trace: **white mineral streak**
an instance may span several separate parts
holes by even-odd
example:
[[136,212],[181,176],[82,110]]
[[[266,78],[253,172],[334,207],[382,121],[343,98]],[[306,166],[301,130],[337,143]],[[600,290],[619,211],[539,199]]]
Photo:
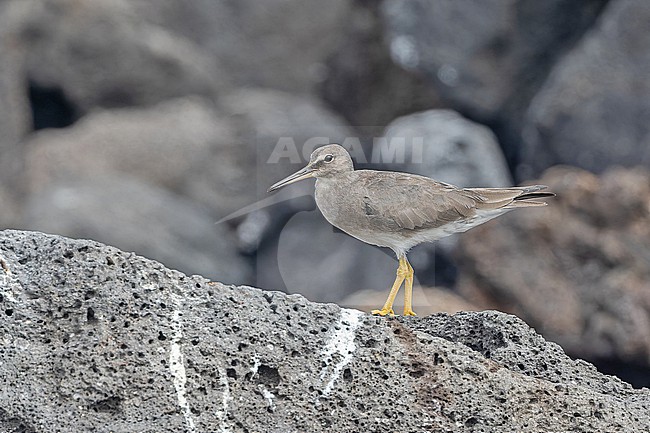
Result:
[[[321,353],[325,366],[321,372],[320,376],[321,380],[325,380],[328,376],[328,380],[322,392],[322,396],[327,396],[332,389],[335,382],[340,375],[344,367],[353,359],[353,355],[356,349],[356,345],[354,341],[356,336],[356,330],[362,322],[363,312],[351,309],[342,309],[336,332],[332,336]],[[333,368],[329,368],[335,354],[338,354],[341,358]]]
[[260,385],[262,393],[267,402],[267,407],[271,409],[273,412],[275,409],[275,405],[274,403],[275,395],[269,391],[262,385]]
[[258,369],[261,364],[261,362],[259,356],[255,351],[254,353],[253,360],[253,364],[250,369],[251,374],[251,378],[255,377],[258,371]]
[[181,342],[183,337],[182,330],[181,313],[178,307],[178,302],[174,298],[174,304],[175,308],[172,317],[172,335],[170,348],[169,363],[171,373],[173,377],[173,383],[176,390],[178,404],[185,419],[185,423],[189,432],[195,432],[195,427],[190,407],[185,394],[186,374],[183,355],[181,349]]

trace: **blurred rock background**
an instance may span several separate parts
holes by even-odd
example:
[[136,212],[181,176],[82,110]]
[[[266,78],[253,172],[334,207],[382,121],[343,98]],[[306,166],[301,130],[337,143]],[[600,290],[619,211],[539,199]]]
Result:
[[[310,181],[267,196],[268,185],[301,167],[313,146],[340,141],[351,150],[358,166],[411,171],[464,186],[499,186],[525,182],[547,183],[558,195],[546,209],[515,212],[439,245],[417,247],[410,255],[420,285],[415,297],[419,313],[493,308],[518,314],[547,338],[560,343],[570,355],[582,357],[638,386],[650,385],[650,32],[650,4],[645,0],[453,0],[337,0],[326,2],[311,0],[192,0],[1,0],[0,5],[0,226],[94,239],[162,261],[167,266],[220,281],[302,293],[311,300],[335,302],[368,310],[382,303],[395,271],[395,260],[388,252],[368,246],[332,229],[315,208]],[[372,160],[382,139],[422,143],[421,159],[409,146],[403,158]]]

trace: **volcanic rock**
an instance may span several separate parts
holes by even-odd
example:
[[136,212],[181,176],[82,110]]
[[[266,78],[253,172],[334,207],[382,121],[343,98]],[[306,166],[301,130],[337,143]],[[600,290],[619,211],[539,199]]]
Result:
[[635,390],[620,380],[600,374],[588,362],[570,360],[557,345],[545,341],[518,318],[497,312],[442,314],[421,318],[383,319],[333,305],[310,303],[300,296],[207,282],[202,276],[188,277],[147,259],[93,242],[29,232],[0,231],[0,382],[0,427],[3,431],[46,432],[110,431],[115,432],[150,431],[281,432],[438,431],[442,432],[513,431],[647,431],[650,427],[648,390]]

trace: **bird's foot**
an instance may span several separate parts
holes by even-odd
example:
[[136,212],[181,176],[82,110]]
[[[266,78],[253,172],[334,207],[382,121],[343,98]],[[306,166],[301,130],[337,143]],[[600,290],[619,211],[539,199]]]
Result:
[[411,309],[404,309],[403,314],[403,316],[417,316],[417,314]]
[[372,310],[371,313],[372,315],[387,316],[391,316],[391,317],[395,315],[394,311],[391,309],[387,309],[383,308],[380,310]]

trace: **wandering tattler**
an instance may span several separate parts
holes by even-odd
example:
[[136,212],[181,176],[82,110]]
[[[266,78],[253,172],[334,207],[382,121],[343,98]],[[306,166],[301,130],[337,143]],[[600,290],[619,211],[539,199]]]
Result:
[[309,178],[316,178],[315,195],[317,206],[329,223],[365,243],[393,249],[399,261],[397,275],[384,306],[379,310],[373,310],[372,314],[383,315],[394,315],[392,307],[395,298],[403,282],[405,287],[404,315],[413,316],[412,293],[414,271],[406,257],[407,252],[413,247],[424,242],[431,242],[455,233],[463,232],[516,208],[543,206],[547,204],[537,199],[556,195],[550,192],[539,192],[547,187],[540,185],[504,188],[461,188],[418,175],[398,172],[367,170],[355,170],[349,153],[340,145],[330,144],[314,150],[306,167],[272,185],[269,192],[298,181]]

